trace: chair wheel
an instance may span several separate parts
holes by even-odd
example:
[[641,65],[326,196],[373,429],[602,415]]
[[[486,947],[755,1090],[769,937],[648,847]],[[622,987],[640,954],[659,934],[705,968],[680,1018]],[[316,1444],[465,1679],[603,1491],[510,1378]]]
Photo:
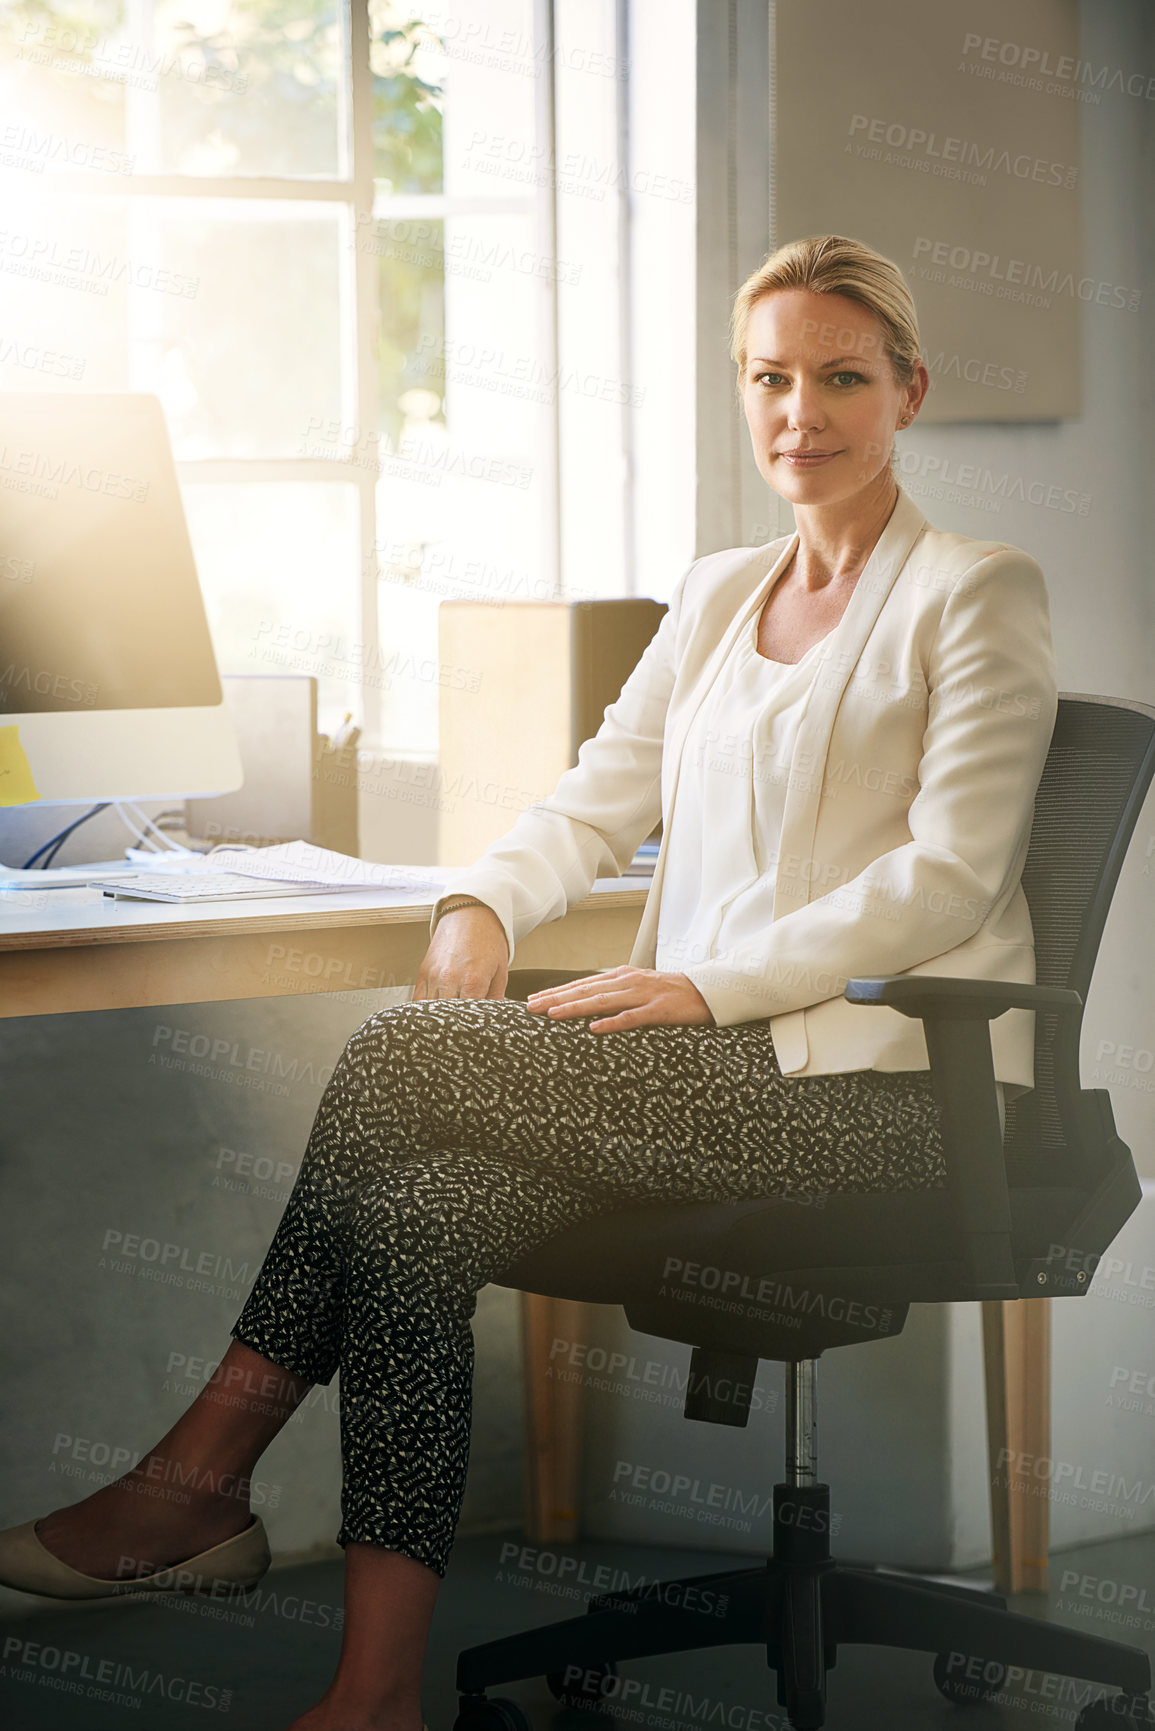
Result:
[[1120,1695],[1104,1697],[1090,1703],[1080,1711],[1076,1721],[1076,1731],[1149,1731],[1155,1724],[1155,1710],[1146,1695]]
[[958,1705],[974,1704],[987,1699],[1001,1688],[1006,1678],[1006,1667],[999,1662],[968,1658],[955,1654],[939,1653],[934,1660],[934,1681],[940,1692],[947,1700]]
[[454,1731],[532,1731],[530,1720],[518,1703],[509,1698],[462,1695],[459,1700],[459,1712],[454,1725]]
[[618,1679],[616,1664],[612,1661],[605,1661],[581,1668],[576,1675],[571,1674],[576,1668],[548,1673],[545,1679],[549,1690],[561,1704],[571,1707],[597,1707],[614,1692]]

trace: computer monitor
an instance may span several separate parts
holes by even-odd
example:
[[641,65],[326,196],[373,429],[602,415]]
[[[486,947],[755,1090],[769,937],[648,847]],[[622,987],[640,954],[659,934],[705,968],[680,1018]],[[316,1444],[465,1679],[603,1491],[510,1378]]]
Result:
[[40,392],[0,392],[0,751],[8,768],[19,759],[29,799],[56,802],[206,796],[230,791],[242,785],[241,762],[218,674],[160,401],[152,395]]

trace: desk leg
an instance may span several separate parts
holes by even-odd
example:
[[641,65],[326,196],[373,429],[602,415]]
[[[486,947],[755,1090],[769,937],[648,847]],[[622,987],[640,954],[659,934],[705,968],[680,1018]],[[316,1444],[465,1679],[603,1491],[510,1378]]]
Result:
[[1049,1481],[1029,1470],[1033,1462],[1050,1459],[1051,1382],[1051,1300],[1040,1298],[982,1303],[993,1562],[996,1590],[1005,1593],[1047,1590],[1049,1534]]
[[[551,1365],[550,1352],[554,1341],[585,1342],[587,1307],[583,1302],[550,1298],[521,1293],[522,1357],[526,1406],[526,1536],[531,1542],[572,1542],[579,1536],[580,1514],[579,1505],[583,1399],[583,1377],[559,1353]],[[560,1380],[557,1371],[563,1364],[574,1380]]]

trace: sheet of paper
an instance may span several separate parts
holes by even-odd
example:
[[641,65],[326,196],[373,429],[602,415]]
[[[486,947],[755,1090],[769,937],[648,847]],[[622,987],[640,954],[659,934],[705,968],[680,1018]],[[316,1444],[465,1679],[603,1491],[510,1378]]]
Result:
[[9,807],[35,802],[40,798],[24,748],[19,737],[19,729],[16,725],[0,726],[0,807]]
[[351,889],[370,888],[444,890],[461,868],[391,865],[364,861],[301,841],[249,850],[221,848],[201,857],[207,870],[236,872],[248,876],[286,882],[341,884]]

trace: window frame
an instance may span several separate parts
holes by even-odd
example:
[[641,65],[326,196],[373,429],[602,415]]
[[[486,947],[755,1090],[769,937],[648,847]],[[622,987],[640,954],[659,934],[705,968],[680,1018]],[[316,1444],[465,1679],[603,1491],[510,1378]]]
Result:
[[[338,294],[338,319],[342,349],[341,372],[342,430],[354,431],[355,439],[336,448],[332,458],[296,457],[184,459],[175,464],[180,485],[288,482],[309,485],[352,485],[357,489],[360,569],[358,635],[366,644],[379,642],[376,471],[355,460],[359,442],[378,427],[377,348],[379,329],[377,262],[372,250],[356,245],[361,229],[378,221],[515,214],[532,216],[537,252],[557,263],[554,175],[542,175],[532,195],[465,197],[378,194],[374,176],[369,0],[345,0],[341,3],[343,76],[338,95],[339,158],[349,173],[314,177],[135,174],[113,177],[90,171],[70,171],[53,179],[60,191],[84,197],[170,202],[235,200],[285,204],[326,203],[342,210],[342,246]],[[537,454],[541,478],[539,558],[552,595],[560,596],[561,547],[558,403],[542,405]],[[535,140],[553,160],[554,116],[554,0],[532,0],[531,19],[535,65]],[[555,271],[542,275],[535,341],[543,368],[557,369],[557,290]],[[393,748],[382,737],[381,692],[373,681],[360,688],[364,745],[399,758],[432,755]]]

